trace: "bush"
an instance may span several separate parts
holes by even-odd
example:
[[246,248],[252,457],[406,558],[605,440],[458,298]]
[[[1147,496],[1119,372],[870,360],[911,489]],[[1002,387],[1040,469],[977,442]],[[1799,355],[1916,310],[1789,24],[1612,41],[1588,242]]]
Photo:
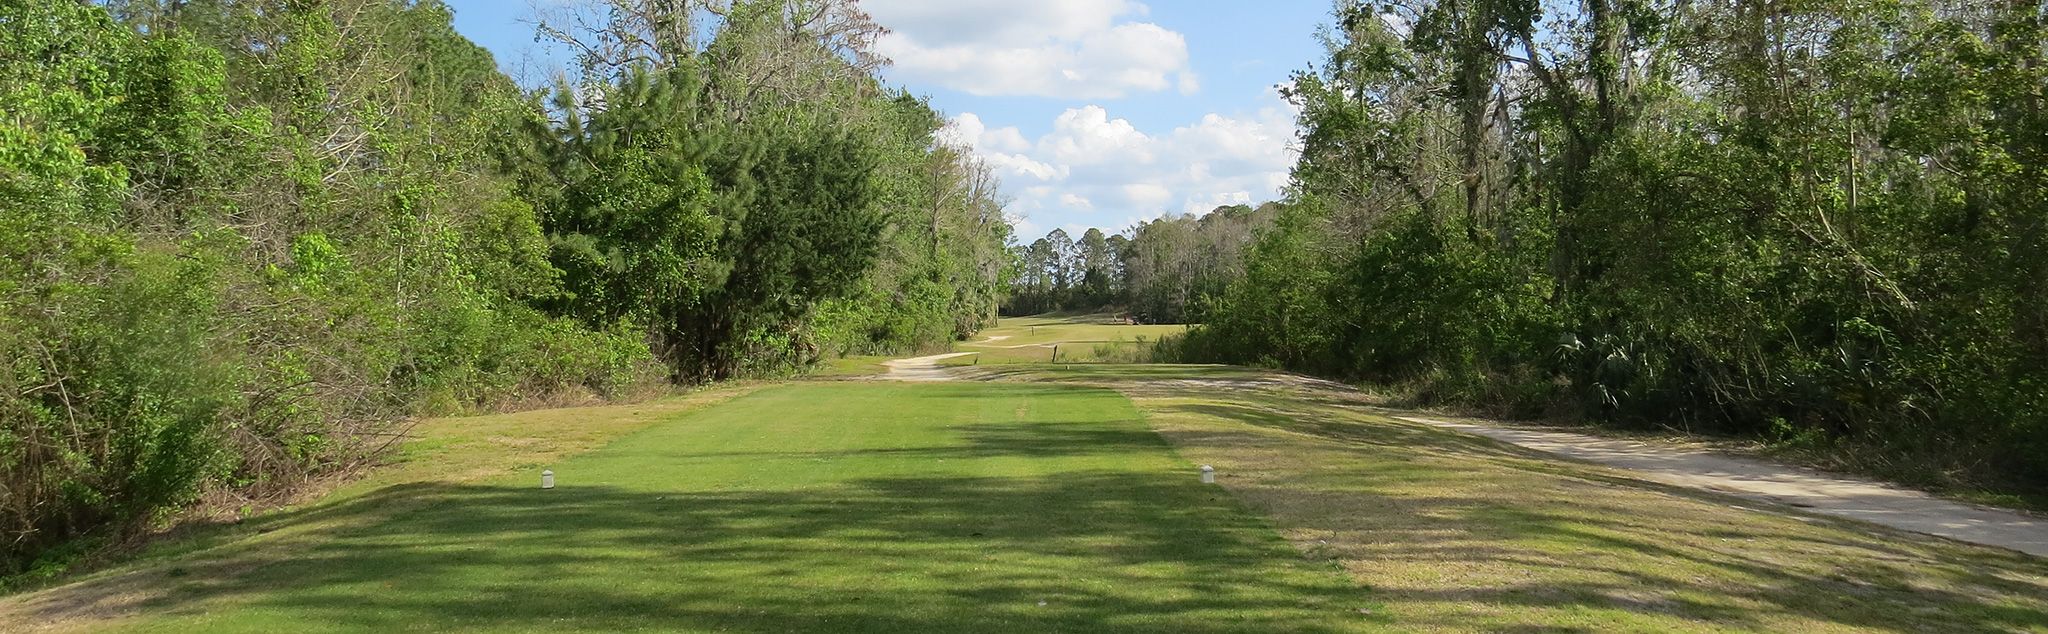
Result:
[[[311,478],[361,465],[395,441],[398,422],[421,412],[472,410],[573,391],[611,397],[656,374],[641,328],[595,331],[526,306],[517,293],[547,294],[556,272],[548,266],[534,211],[493,181],[411,163],[426,143],[402,128],[366,141],[383,153],[376,161],[347,162],[298,128],[316,115],[231,100],[223,57],[184,29],[144,37],[118,25],[98,5],[64,2],[0,4],[0,120],[0,230],[0,544],[0,576],[53,574],[96,548],[147,530],[212,490],[254,500],[287,492]],[[307,62],[332,61],[318,36],[293,41]],[[386,113],[417,114],[425,107],[388,98]],[[290,18],[315,24],[327,16],[295,12]],[[387,131],[368,121],[363,136]]]

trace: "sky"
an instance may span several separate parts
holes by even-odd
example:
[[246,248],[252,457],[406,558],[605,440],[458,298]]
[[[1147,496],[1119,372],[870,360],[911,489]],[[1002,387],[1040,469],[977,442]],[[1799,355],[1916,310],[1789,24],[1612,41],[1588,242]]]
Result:
[[[1220,205],[1263,202],[1277,198],[1296,156],[1295,113],[1274,87],[1320,56],[1314,30],[1328,19],[1327,0],[891,0],[862,0],[861,6],[891,32],[877,47],[895,63],[883,74],[892,83],[924,96],[952,122],[941,138],[972,149],[1000,176],[1019,238],[1025,243],[1057,227],[1077,235],[1090,226],[1113,232],[1161,215],[1206,212]],[[534,43],[530,0],[449,0],[459,32],[491,50],[506,73],[529,84],[547,77],[561,64],[561,55]]]

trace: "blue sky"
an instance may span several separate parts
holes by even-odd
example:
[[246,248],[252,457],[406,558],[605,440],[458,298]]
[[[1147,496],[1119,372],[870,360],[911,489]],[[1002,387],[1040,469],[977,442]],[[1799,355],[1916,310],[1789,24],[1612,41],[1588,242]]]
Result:
[[[893,31],[878,47],[896,63],[885,73],[892,82],[926,96],[953,120],[946,139],[974,149],[1001,177],[1021,239],[1027,242],[1053,228],[1118,230],[1159,215],[1206,211],[1218,205],[1275,199],[1294,158],[1294,114],[1272,88],[1320,55],[1314,29],[1326,21],[1330,6],[1325,0],[1224,1],[1208,0],[862,0],[861,6]],[[528,83],[551,75],[560,57],[533,42],[530,3],[517,0],[450,0],[457,30],[493,51],[505,71]]]

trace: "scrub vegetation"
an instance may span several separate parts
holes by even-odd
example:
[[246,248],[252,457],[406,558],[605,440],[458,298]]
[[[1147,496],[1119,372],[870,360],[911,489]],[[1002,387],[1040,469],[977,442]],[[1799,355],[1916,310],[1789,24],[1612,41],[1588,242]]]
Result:
[[0,3],[0,376],[0,577],[57,575],[87,554],[133,539],[203,499],[233,509],[286,500],[308,484],[373,463],[398,442],[410,417],[641,396],[677,384],[790,373],[830,357],[944,347],[995,317],[1008,232],[989,172],[961,150],[934,141],[944,119],[921,100],[880,82],[871,48],[880,29],[849,1],[688,3],[600,2],[542,18],[541,34],[586,52],[553,86],[525,90],[500,73],[490,54],[453,31],[450,10],[437,0],[31,0]]
[[1673,0],[1335,2],[1323,58],[1282,87],[1300,111],[1300,158],[1283,202],[1150,223],[1102,240],[1054,235],[1024,251],[1044,272],[1020,277],[1020,303],[1107,300],[1136,316],[1202,324],[1163,354],[1168,360],[1259,365],[1390,387],[1420,405],[1450,405],[1494,415],[1745,436],[1829,465],[1919,486],[2041,497],[2048,492],[2048,197],[2048,7],[2035,0],[1826,0],[1786,3]]

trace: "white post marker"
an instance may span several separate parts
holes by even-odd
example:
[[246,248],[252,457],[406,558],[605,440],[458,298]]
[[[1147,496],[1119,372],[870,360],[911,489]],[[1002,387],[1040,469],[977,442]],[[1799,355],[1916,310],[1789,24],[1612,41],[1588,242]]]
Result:
[[555,488],[554,473],[550,470],[544,470],[541,475],[541,489],[550,489]]
[[1215,482],[1214,467],[1207,465],[1200,466],[1200,481],[1205,484],[1212,484]]

